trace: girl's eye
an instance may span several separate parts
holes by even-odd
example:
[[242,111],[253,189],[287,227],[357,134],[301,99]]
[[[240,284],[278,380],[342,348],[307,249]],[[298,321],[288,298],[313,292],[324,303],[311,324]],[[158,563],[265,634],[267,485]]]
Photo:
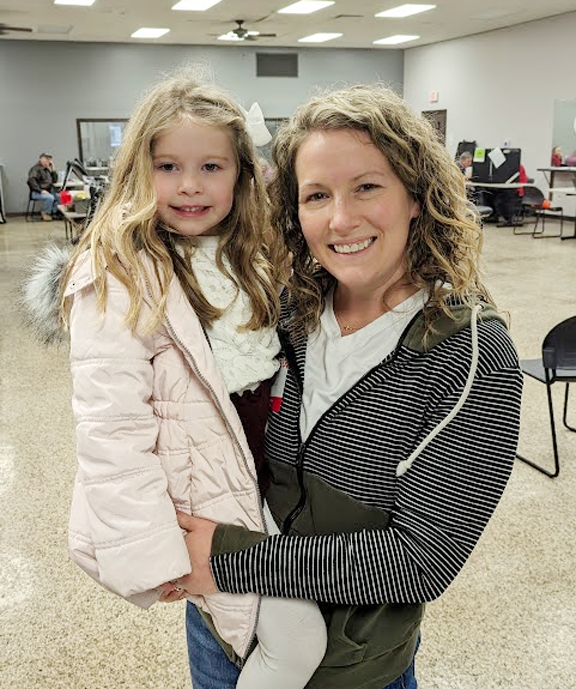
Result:
[[157,169],[164,171],[170,172],[175,170],[177,166],[173,163],[163,163],[159,165],[158,164]]
[[212,172],[217,170],[220,169],[218,164],[214,163],[206,163],[204,167],[208,172]]

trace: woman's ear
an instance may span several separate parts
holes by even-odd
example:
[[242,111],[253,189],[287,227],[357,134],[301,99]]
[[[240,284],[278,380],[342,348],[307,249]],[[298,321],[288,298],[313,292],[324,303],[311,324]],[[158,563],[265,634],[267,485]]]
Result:
[[413,206],[411,216],[412,220],[413,219],[417,218],[420,214],[421,210],[420,203],[416,200],[413,201]]

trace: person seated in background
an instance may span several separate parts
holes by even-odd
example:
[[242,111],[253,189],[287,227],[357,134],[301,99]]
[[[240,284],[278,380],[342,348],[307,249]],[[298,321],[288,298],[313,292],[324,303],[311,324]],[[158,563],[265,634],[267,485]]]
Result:
[[30,190],[30,195],[33,200],[42,202],[41,216],[44,221],[51,221],[56,213],[58,204],[58,195],[54,188],[58,175],[51,155],[46,153],[40,154],[38,162],[29,170],[27,183]]
[[560,146],[556,146],[552,149],[551,162],[551,166],[555,167],[563,165],[563,157],[562,150]]
[[[521,223],[522,207],[522,198],[525,194],[524,186],[517,189],[499,189],[494,191],[492,195],[492,204],[494,211],[494,219],[498,222],[502,216],[504,225],[511,226],[516,225]],[[520,164],[517,178],[514,182],[526,184],[534,181],[527,176],[524,166]]]
[[467,179],[471,179],[472,175],[472,170],[473,156],[470,151],[465,151],[461,153],[458,161],[458,165],[460,169]]

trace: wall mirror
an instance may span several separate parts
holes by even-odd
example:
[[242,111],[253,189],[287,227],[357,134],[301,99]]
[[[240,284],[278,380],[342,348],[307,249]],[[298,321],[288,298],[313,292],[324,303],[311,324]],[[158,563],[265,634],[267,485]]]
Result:
[[576,156],[576,98],[570,99],[555,100],[554,105],[553,136],[552,147],[561,146],[563,158]]
[[79,158],[86,168],[108,168],[122,140],[123,134],[127,119],[76,119],[79,153]]

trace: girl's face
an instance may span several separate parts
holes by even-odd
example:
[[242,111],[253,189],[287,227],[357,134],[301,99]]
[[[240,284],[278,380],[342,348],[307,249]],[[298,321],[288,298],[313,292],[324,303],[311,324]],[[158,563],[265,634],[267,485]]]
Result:
[[405,273],[407,245],[411,222],[420,212],[419,203],[413,199],[392,169],[387,159],[373,143],[366,132],[343,130],[313,131],[301,145],[296,157],[295,168],[298,186],[299,219],[304,237],[313,256],[338,281],[338,285],[356,296],[368,297],[381,295]]
[[238,177],[238,167],[230,135],[224,130],[213,126],[200,124],[193,121],[186,121],[157,138],[152,152],[154,184],[158,200],[158,215],[163,223],[177,232],[186,236],[217,235],[220,230],[220,225],[232,209],[235,185]]

